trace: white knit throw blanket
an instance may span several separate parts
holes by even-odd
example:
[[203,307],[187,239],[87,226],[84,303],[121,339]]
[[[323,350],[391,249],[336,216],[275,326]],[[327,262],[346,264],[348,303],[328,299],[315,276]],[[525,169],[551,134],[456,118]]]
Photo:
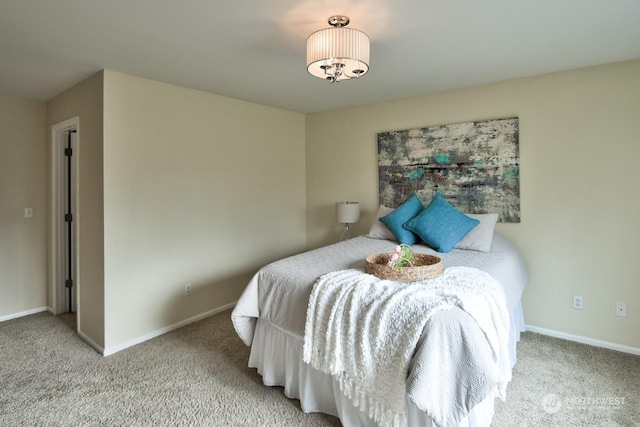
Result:
[[405,401],[406,381],[411,360],[426,323],[433,314],[457,305],[469,313],[478,323],[493,350],[494,360],[502,374],[498,392],[503,396],[511,374],[511,368],[504,354],[508,346],[509,319],[502,286],[487,273],[468,267],[449,267],[440,277],[423,282],[405,283],[383,280],[358,270],[343,270],[326,274],[319,278],[313,288],[308,307],[305,328],[303,360],[315,368],[336,378],[343,394],[380,426],[406,426]]

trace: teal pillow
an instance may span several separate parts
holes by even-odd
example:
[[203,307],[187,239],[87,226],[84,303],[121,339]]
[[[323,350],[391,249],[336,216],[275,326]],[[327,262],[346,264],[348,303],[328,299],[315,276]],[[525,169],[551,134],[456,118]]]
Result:
[[404,228],[416,234],[428,245],[439,252],[444,253],[450,252],[453,247],[472,229],[479,224],[479,220],[470,218],[458,210],[450,204],[438,193],[428,206],[418,215],[408,221],[404,224]]
[[409,245],[415,244],[418,240],[417,236],[412,232],[404,228],[403,224],[414,217],[424,209],[422,203],[414,193],[409,199],[399,206],[391,213],[379,219],[380,223],[381,222],[389,228],[396,238],[399,243],[403,243]]

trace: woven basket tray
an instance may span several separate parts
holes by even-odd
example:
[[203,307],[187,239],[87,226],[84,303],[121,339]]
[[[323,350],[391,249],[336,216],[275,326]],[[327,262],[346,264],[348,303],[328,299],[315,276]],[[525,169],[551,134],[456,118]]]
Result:
[[441,259],[435,256],[424,254],[414,254],[412,260],[422,265],[415,267],[404,267],[394,268],[387,266],[391,255],[385,253],[368,256],[365,261],[365,272],[374,275],[379,278],[388,280],[409,282],[416,281],[421,281],[434,278],[443,274],[444,270],[443,264]]

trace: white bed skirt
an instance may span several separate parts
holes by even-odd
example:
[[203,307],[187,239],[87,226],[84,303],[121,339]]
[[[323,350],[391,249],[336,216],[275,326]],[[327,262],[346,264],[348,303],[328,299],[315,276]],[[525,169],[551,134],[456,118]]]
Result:
[[[298,399],[304,413],[321,412],[339,417],[343,425],[348,427],[352,426],[375,427],[375,423],[357,408],[353,406],[352,402],[340,392],[338,384],[332,377],[319,371],[304,363],[302,359],[303,338],[283,330],[260,318],[257,322],[250,353],[249,366],[256,369],[263,378],[263,383],[268,386],[283,386],[286,397]],[[473,408],[468,415],[458,426],[462,427],[472,427],[489,426],[493,417],[495,396],[489,396]],[[509,348],[512,366],[516,360],[516,345],[520,338],[520,334],[525,328],[522,306],[518,304],[511,317]],[[405,397],[408,427],[430,427],[435,425],[425,412],[420,410],[409,399]]]

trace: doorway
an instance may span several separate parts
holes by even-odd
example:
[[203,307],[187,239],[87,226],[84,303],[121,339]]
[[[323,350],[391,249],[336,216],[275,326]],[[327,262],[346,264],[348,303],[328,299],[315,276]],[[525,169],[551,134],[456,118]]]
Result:
[[55,316],[65,312],[77,318],[79,309],[80,283],[78,279],[79,251],[78,227],[79,163],[80,139],[79,116],[52,126],[52,175],[51,226],[52,233],[51,240],[51,282],[53,299],[52,303]]

